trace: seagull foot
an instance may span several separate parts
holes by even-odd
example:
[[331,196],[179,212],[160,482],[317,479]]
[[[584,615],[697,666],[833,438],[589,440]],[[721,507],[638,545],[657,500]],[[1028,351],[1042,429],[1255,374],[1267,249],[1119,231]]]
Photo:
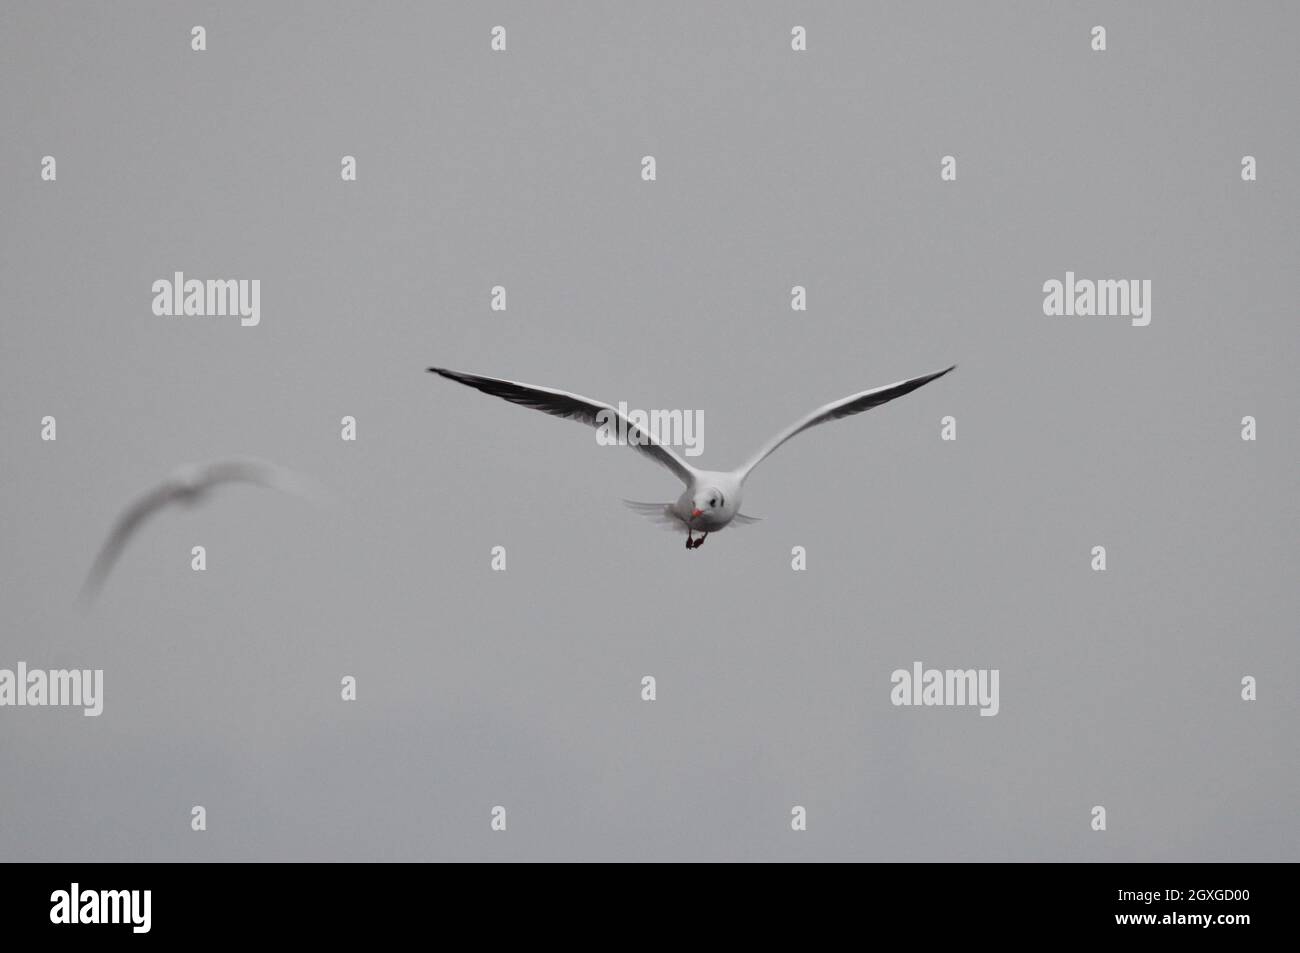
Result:
[[708,533],[707,532],[698,539],[693,542],[693,548],[697,548],[701,547],[704,543],[707,537]]
[[688,529],[688,536],[685,545],[688,550],[693,549],[694,545],[693,539],[690,531]]

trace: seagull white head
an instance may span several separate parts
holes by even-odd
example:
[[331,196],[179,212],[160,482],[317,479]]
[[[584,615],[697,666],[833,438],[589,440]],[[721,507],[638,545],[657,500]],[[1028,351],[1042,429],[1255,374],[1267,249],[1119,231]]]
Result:
[[725,505],[725,496],[717,487],[706,487],[693,495],[691,517],[696,519],[717,514]]

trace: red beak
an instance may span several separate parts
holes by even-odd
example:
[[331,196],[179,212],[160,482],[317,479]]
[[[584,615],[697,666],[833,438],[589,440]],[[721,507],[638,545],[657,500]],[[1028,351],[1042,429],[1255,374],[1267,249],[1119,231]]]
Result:
[[703,515],[703,511],[697,508],[692,510],[692,518],[696,518]]

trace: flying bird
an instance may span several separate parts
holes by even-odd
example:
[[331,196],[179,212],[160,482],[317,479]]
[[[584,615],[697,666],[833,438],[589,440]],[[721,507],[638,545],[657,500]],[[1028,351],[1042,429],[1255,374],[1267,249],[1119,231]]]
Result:
[[759,463],[792,437],[814,426],[866,411],[909,393],[952,371],[956,364],[939,371],[862,392],[825,404],[780,432],[739,468],[728,471],[711,471],[694,469],[670,448],[659,443],[610,405],[576,394],[550,388],[433,367],[428,371],[516,404],[599,428],[619,420],[628,438],[627,443],[677,476],[687,488],[673,503],[648,503],[625,501],[629,507],[671,528],[687,530],[686,549],[701,547],[710,532],[716,532],[734,522],[743,525],[759,520],[739,512],[745,480]]
[[172,504],[194,505],[206,499],[216,486],[233,483],[247,483],[300,496],[319,499],[321,495],[315,485],[286,469],[258,459],[229,459],[200,465],[190,464],[178,468],[160,484],[135,500],[119,517],[91,567],[81,593],[81,604],[86,607],[94,599],[126,545],[148,518]]

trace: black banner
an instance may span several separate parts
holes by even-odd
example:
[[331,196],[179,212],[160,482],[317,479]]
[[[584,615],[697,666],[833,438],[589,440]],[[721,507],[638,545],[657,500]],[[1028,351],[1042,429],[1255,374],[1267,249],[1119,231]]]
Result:
[[680,864],[674,871],[621,869],[596,873],[581,866],[540,878],[527,864],[488,873],[463,864],[453,871],[432,865],[154,864],[10,865],[10,884],[0,901],[7,938],[86,941],[204,940],[284,937],[329,939],[402,937],[413,925],[434,923],[530,924],[611,925],[635,935],[704,917],[701,930],[740,930],[851,924],[855,932],[882,937],[899,933],[916,939],[1065,936],[1161,939],[1182,943],[1202,937],[1229,943],[1276,932],[1287,925],[1279,910],[1292,870],[1281,865],[1066,865],[1005,864],[825,865],[836,869],[788,871],[765,865],[734,865],[722,883],[717,874]]

